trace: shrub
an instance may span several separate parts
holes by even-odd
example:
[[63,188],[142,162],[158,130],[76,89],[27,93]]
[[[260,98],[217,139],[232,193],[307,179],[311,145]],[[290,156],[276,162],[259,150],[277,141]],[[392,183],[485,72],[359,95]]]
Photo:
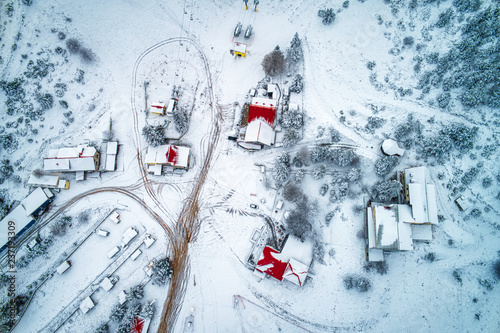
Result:
[[369,70],[373,70],[375,68],[376,64],[376,62],[374,61],[370,61],[368,62],[367,63],[367,67]]
[[466,153],[472,149],[478,132],[478,127],[475,126],[471,128],[459,123],[454,123],[443,129],[443,133],[447,135],[451,140],[456,148],[462,153]]
[[451,94],[447,92],[446,93],[442,93],[438,95],[436,99],[438,103],[438,106],[443,109],[447,107],[449,105],[451,97]]
[[384,176],[390,173],[399,162],[399,158],[396,156],[386,156],[379,158],[375,163],[375,170],[376,174],[380,176]]
[[361,173],[361,169],[357,168],[351,168],[348,172],[347,177],[348,181],[353,182],[354,182],[360,179]]
[[493,272],[495,276],[499,281],[500,279],[500,260],[497,260],[493,265]]
[[128,301],[137,301],[141,300],[144,296],[144,286],[139,284],[131,288],[127,294],[126,297]]
[[360,292],[366,292],[370,290],[371,288],[371,284],[369,280],[363,277],[361,277],[354,275],[348,275],[344,277],[343,281],[344,287],[348,290],[352,289],[356,289]]
[[366,272],[368,272],[375,271],[381,275],[383,275],[387,274],[388,270],[388,265],[386,261],[381,261],[379,262],[366,262],[364,266],[365,273]]
[[403,44],[404,46],[409,48],[413,46],[414,44],[414,38],[410,36],[408,36],[403,39]]
[[53,105],[54,100],[52,95],[48,93],[44,93],[46,94],[38,94],[36,98],[36,99],[39,103],[42,111],[50,109],[54,106]]
[[74,54],[80,52],[81,46],[80,42],[77,40],[73,38],[71,38],[66,41],[66,46],[69,52]]
[[462,280],[460,272],[458,270],[454,270],[452,273],[452,275],[456,281],[460,283],[461,285],[462,281]]
[[340,132],[332,127],[331,129],[330,127],[330,138],[332,143],[336,143],[340,141],[341,139]]
[[327,184],[323,184],[320,188],[319,194],[322,196],[324,196],[327,192],[329,188],[329,185]]
[[441,133],[437,135],[423,140],[423,145],[422,150],[423,156],[428,157],[433,156],[439,161],[441,160],[449,154],[452,148],[452,142],[450,138],[446,135]]
[[33,2],[32,0],[22,0],[22,3],[27,6],[31,6]]
[[461,179],[461,183],[467,186],[468,184],[469,186],[472,182],[477,176],[479,172],[478,168],[474,167],[473,167],[466,171]]
[[111,315],[110,318],[112,321],[119,322],[122,320],[125,314],[127,309],[126,306],[123,306],[119,304],[116,304],[111,311]]
[[319,10],[318,13],[318,18],[319,16],[322,20],[323,25],[327,25],[331,24],[334,20],[336,15],[333,8],[329,8],[327,9]]
[[453,0],[452,4],[461,12],[472,12],[476,11],[480,8],[481,2],[480,0]]
[[484,179],[483,177],[482,184],[483,188],[489,188],[493,183],[493,181],[491,177],[485,177]]
[[314,146],[310,153],[310,158],[312,163],[317,163],[325,161],[329,154],[329,150],[328,147],[324,146],[316,145],[318,146]]
[[376,129],[381,128],[386,121],[385,119],[371,116],[367,118],[367,123],[365,126],[365,130],[370,133],[374,133]]
[[95,332],[96,333],[107,333],[109,332],[109,328],[107,324],[104,324],[98,328]]
[[434,262],[436,260],[436,256],[434,252],[431,252],[427,253],[424,257],[424,259],[430,262]]
[[284,56],[278,45],[274,50],[270,53],[265,56],[262,62],[263,69],[266,75],[271,76],[275,76],[284,73],[286,68],[286,64]]
[[81,48],[80,51],[80,55],[83,61],[88,63],[94,61],[95,57],[94,53],[89,49],[87,48]]
[[152,318],[154,315],[156,309],[152,301],[151,303],[147,303],[143,306],[142,311],[142,315],[146,318]]

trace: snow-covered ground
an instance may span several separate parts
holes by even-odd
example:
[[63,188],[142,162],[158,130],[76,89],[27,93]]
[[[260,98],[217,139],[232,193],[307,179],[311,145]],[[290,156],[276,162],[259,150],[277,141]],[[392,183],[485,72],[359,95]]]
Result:
[[[452,90],[452,102],[443,110],[436,101],[439,89],[423,95],[417,87],[420,74],[413,69],[416,55],[447,52],[460,38],[460,24],[475,12],[455,13],[452,25],[443,30],[432,26],[442,12],[460,1],[417,1],[419,7],[409,10],[410,1],[350,1],[343,7],[344,1],[260,1],[257,12],[245,10],[242,1],[217,0],[213,1],[34,1],[29,7],[20,0],[1,2],[1,82],[23,77],[24,99],[9,110],[6,91],[1,92],[0,160],[8,159],[13,171],[0,186],[4,202],[20,201],[30,192],[26,183],[32,171],[41,168],[49,149],[89,142],[100,144],[110,126],[120,145],[117,170],[78,183],[70,173],[71,189],[60,191],[48,212],[37,222],[41,239],[48,238],[61,215],[73,217],[64,233],[55,237],[47,252],[16,272],[16,294],[26,294],[37,289],[15,332],[92,332],[109,320],[110,332],[118,326],[110,318],[121,291],[145,283],[143,303],[155,300],[156,310],[148,332],[157,331],[169,286],[152,285],[143,269],[151,260],[171,256],[168,237],[149,212],[157,212],[170,226],[174,226],[199,174],[209,145],[211,125],[215,122],[210,96],[212,89],[223,116],[222,131],[201,197],[200,232],[189,248],[189,280],[173,332],[329,332],[336,331],[385,332],[500,332],[500,288],[492,267],[499,259],[499,223],[498,110],[484,106],[465,108],[459,101],[460,90]],[[269,278],[259,282],[245,264],[251,249],[251,232],[266,225],[266,218],[284,223],[283,212],[293,210],[294,204],[286,200],[281,210],[274,208],[283,195],[272,174],[276,157],[286,151],[293,158],[302,147],[312,148],[319,143],[330,143],[330,127],[340,132],[340,145],[353,147],[362,178],[349,185],[348,197],[333,202],[319,193],[322,184],[331,184],[336,171],[343,176],[350,169],[327,163],[327,176],[313,180],[312,171],[319,163],[307,167],[304,179],[297,182],[314,207],[310,217],[324,254],[313,262],[310,279],[301,287]],[[437,187],[439,224],[433,228],[433,242],[416,244],[414,251],[387,254],[387,274],[365,270],[365,242],[360,235],[364,227],[363,205],[373,185],[391,177],[398,169],[426,164]],[[277,44],[285,52],[296,31],[301,39],[305,58],[297,70],[304,78],[304,91],[291,97],[304,111],[303,139],[294,147],[248,152],[225,138],[234,134],[242,105],[248,101],[248,91],[264,78],[261,61]],[[145,112],[146,104],[169,101],[174,86],[180,86],[179,105],[191,114],[190,125],[180,142],[191,148],[191,168],[186,173],[148,177],[156,199],[145,188],[136,155],[147,152],[144,137],[135,135],[146,125],[162,124],[164,117]],[[454,151],[440,160],[423,156],[420,140],[430,138],[446,126],[455,123],[478,127],[474,148],[465,154]],[[374,172],[374,162],[381,157],[380,144],[386,137],[394,138],[397,127],[406,122],[411,114],[411,124],[422,124],[422,137],[412,136],[410,146],[392,173],[383,178]],[[235,58],[230,54],[232,33],[237,22],[254,27],[246,58]],[[372,288],[364,293],[344,288],[344,277],[352,274],[369,279]],[[106,254],[121,241],[123,232],[134,225],[140,234],[113,259]],[[332,25],[323,25],[317,10],[331,7],[338,13]],[[37,111],[45,94],[51,94],[53,104],[36,116],[28,112],[29,104]],[[107,275],[120,277],[115,287],[107,293],[98,285]],[[97,306],[85,315],[78,308],[81,301],[90,294]],[[65,274],[49,276],[68,255],[72,265]],[[462,213],[453,201],[462,193],[472,207]],[[129,195],[111,190],[86,196],[87,191],[102,187],[123,187]],[[120,225],[105,218],[115,208],[121,213]],[[158,239],[149,249],[140,242],[147,233]],[[479,169],[470,182],[460,183],[463,175],[472,168]],[[80,44],[78,52],[70,52],[66,42],[74,38]],[[98,223],[111,234],[106,238],[93,233]],[[293,77],[284,75],[271,79],[283,86]],[[135,261],[127,257],[137,247],[143,252]],[[0,289],[1,304],[8,300],[6,285]],[[178,137],[172,122],[167,129],[167,137]],[[17,259],[29,253],[24,246],[18,250]],[[29,64],[29,60],[46,72],[41,74]],[[483,0],[481,10],[496,1]],[[329,224],[324,217],[330,212],[335,212]],[[423,61],[425,71],[433,67]],[[403,40],[413,36],[414,44]]]

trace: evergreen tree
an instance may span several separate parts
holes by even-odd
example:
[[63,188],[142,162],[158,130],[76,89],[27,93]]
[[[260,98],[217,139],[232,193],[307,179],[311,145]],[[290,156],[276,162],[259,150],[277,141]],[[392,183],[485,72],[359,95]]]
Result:
[[334,20],[336,15],[334,12],[333,8],[329,8],[327,9],[318,11],[318,18],[319,16],[322,20],[322,24],[327,25],[331,24]]
[[380,176],[384,176],[390,173],[399,162],[399,158],[396,156],[386,156],[379,158],[375,163],[375,170],[376,174]]
[[399,181],[395,180],[389,180],[391,181],[384,182],[374,186],[375,198],[378,200],[385,201],[389,201],[397,197],[402,190],[402,185]]
[[173,269],[169,258],[167,257],[168,258],[164,258],[157,261],[156,262],[152,269],[152,274],[151,278],[152,278],[154,284],[160,285],[164,285],[166,282],[170,280],[173,274]]
[[290,46],[287,50],[287,54],[286,59],[288,64],[290,65],[295,64],[299,62],[303,59],[303,52],[301,44],[301,41],[297,33],[296,32],[290,44]]
[[303,90],[304,83],[303,82],[303,78],[300,74],[296,74],[293,79],[289,89],[291,93],[292,92],[299,93]]
[[299,135],[298,131],[293,128],[289,128],[285,131],[283,139],[283,145],[285,148],[289,148],[290,147],[295,146],[300,139],[300,135]]

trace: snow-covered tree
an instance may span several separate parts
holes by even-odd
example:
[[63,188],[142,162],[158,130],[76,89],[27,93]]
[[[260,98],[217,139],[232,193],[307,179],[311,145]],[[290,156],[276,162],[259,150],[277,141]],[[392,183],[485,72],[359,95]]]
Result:
[[274,76],[279,75],[285,72],[286,66],[285,59],[282,51],[280,49],[278,44],[274,50],[265,56],[262,62],[263,69],[266,75],[270,76]]
[[325,161],[328,156],[329,152],[329,151],[328,147],[319,145],[313,147],[310,153],[310,158],[312,163],[317,163]]
[[329,155],[331,162],[332,162],[339,166],[345,166],[349,165],[353,163],[356,157],[356,155],[351,149],[343,148],[338,148],[330,151],[330,157]]
[[327,25],[331,24],[334,20],[336,15],[333,8],[327,8],[329,9],[319,10],[318,13],[318,18],[319,16],[322,20],[322,23],[326,25]]
[[294,179],[297,182],[301,182],[305,175],[305,171],[304,169],[300,169],[298,170],[297,170],[295,174]]
[[300,74],[296,74],[293,78],[292,82],[289,89],[290,91],[291,92],[300,93],[303,89],[304,84],[303,79],[303,78]]
[[109,328],[107,324],[104,324],[98,328],[95,332],[96,333],[107,333],[109,332]]
[[317,180],[321,179],[325,176],[326,172],[327,169],[325,164],[321,164],[314,168],[313,171],[312,175],[313,179]]
[[154,285],[155,284],[160,285],[164,285],[167,281],[171,279],[173,273],[173,269],[169,258],[168,257],[159,260],[155,262],[154,266],[152,268],[152,275],[151,277]]
[[273,173],[273,177],[274,177],[277,183],[283,183],[287,180],[289,176],[291,171],[290,168],[290,158],[288,154],[289,153],[281,153],[276,159]]
[[116,304],[111,311],[111,315],[110,318],[112,321],[119,322],[122,320],[127,310],[126,306],[123,306],[119,304]]
[[290,128],[299,129],[302,127],[303,123],[303,115],[300,109],[298,108],[289,108],[287,111],[283,112],[283,115],[281,119],[281,123],[284,128]]
[[350,275],[345,276],[343,280],[344,286],[347,290],[353,289],[357,289],[360,292],[366,292],[371,289],[371,284],[369,280],[363,277],[358,276],[350,274]]
[[126,296],[126,299],[129,301],[137,301],[141,300],[144,296],[144,289],[143,285],[140,284],[135,286],[130,289]]
[[341,139],[340,132],[334,128],[332,127],[328,130],[330,130],[330,135],[331,141],[332,143],[336,143],[340,141]]
[[173,114],[173,120],[175,128],[177,132],[182,134],[186,132],[188,130],[189,124],[189,115],[188,111],[182,108],[178,107],[174,109]]
[[439,161],[443,159],[444,157],[448,156],[452,148],[452,142],[448,136],[440,133],[432,137],[424,139],[422,146],[422,150],[423,156],[428,157],[433,156]]
[[290,44],[290,46],[287,50],[287,53],[286,60],[289,65],[293,65],[299,62],[303,59],[303,52],[300,38],[296,32]]
[[384,176],[390,173],[399,162],[399,158],[396,156],[384,156],[380,158],[375,162],[375,170],[376,174],[380,176]]
[[144,316],[146,318],[151,318],[153,317],[156,310],[156,308],[153,302],[151,302],[145,304],[142,309],[142,316]]
[[389,201],[397,197],[402,190],[402,185],[399,181],[395,180],[389,180],[389,181],[381,183],[378,184],[374,186],[375,198],[378,200],[385,201]]
[[167,141],[165,137],[165,128],[167,128],[163,125],[146,125],[142,130],[142,134],[143,134],[145,138],[147,143],[154,147],[161,145],[166,143]]
[[329,186],[328,184],[323,184],[320,189],[319,193],[322,197],[323,196],[328,192]]
[[295,146],[300,139],[300,137],[299,133],[296,129],[292,128],[288,128],[285,132],[283,138],[283,145],[286,149],[287,148]]
[[361,173],[361,169],[357,168],[351,168],[348,172],[347,177],[348,181],[353,182],[354,182],[360,179]]
[[478,127],[474,127],[470,128],[462,124],[458,123],[454,123],[444,128],[442,132],[448,136],[451,140],[456,148],[462,153],[466,153],[473,149],[478,130]]

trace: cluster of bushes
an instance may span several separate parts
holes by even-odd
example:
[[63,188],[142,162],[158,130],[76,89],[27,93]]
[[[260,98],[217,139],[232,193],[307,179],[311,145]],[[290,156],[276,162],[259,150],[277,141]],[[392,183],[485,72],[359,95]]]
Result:
[[0,305],[0,327],[3,328],[7,332],[11,330],[14,325],[19,319],[19,315],[25,307],[27,302],[29,298],[25,295],[20,294],[11,299],[8,299]]
[[56,236],[61,236],[65,235],[67,228],[71,222],[73,217],[69,216],[63,216],[55,221],[50,227],[51,235]]
[[389,174],[395,167],[399,162],[399,157],[395,156],[384,156],[380,158],[375,162],[375,171],[377,175],[381,176],[385,176]]
[[322,22],[324,25],[328,25],[332,23],[335,19],[336,14],[335,13],[333,8],[329,8],[327,9],[322,9],[318,11],[318,17],[320,17]]
[[461,153],[466,153],[473,149],[475,140],[477,136],[478,128],[476,127],[469,128],[463,124],[458,123],[454,123],[443,128],[436,135],[424,139],[422,143],[422,153],[424,157],[435,157],[438,161],[442,161],[446,157],[453,151],[452,147],[456,149]]
[[5,180],[10,178],[13,175],[14,171],[12,166],[11,165],[9,160],[7,159],[5,159],[0,162],[0,184],[3,184]]
[[75,38],[71,38],[66,41],[66,46],[68,50],[71,54],[78,54],[84,62],[92,62],[96,59],[93,53],[90,49],[83,47],[80,42],[76,39]]
[[351,275],[346,275],[343,279],[343,283],[345,288],[348,290],[355,289],[359,291],[360,292],[366,292],[370,290],[371,288],[371,282],[366,278],[360,276],[349,274]]
[[390,180],[386,182],[379,183],[373,186],[372,191],[372,198],[385,202],[391,201],[393,199],[398,197],[402,190],[402,185],[399,181],[395,180]]
[[0,191],[0,220],[4,218],[8,213],[11,207],[11,203],[8,201],[7,197],[7,193],[5,190],[1,190],[3,191]]
[[383,275],[387,274],[388,270],[388,265],[386,261],[382,261],[378,262],[366,262],[363,267],[366,273],[367,272],[376,271],[378,274]]

